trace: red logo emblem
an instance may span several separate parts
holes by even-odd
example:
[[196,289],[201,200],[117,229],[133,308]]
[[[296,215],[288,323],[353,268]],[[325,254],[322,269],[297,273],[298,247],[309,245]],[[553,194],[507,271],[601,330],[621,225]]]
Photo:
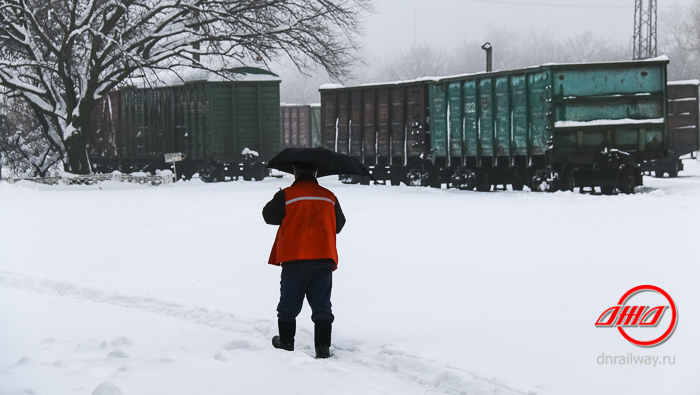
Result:
[[[668,339],[674,331],[676,326],[678,313],[675,304],[669,294],[662,289],[658,287],[650,285],[642,285],[633,288],[625,293],[621,298],[617,306],[611,307],[604,311],[595,323],[595,327],[616,327],[625,339],[636,345],[644,347],[651,347],[659,345]],[[626,333],[624,328],[657,328],[664,315],[670,309],[671,313],[671,318],[669,326],[659,337],[651,340],[637,340]],[[667,301],[669,305],[662,305],[653,307],[641,305],[627,305],[628,301],[634,296],[640,293],[648,291],[658,293],[664,297]]]

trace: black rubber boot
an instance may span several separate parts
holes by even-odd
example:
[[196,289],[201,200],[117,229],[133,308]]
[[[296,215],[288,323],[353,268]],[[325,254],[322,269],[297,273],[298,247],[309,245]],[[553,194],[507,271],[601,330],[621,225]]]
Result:
[[296,328],[296,321],[294,320],[282,321],[284,320],[278,320],[278,324],[279,336],[274,336],[272,339],[272,344],[275,348],[284,350],[289,351],[294,351],[294,340]]
[[315,322],[315,346],[316,358],[328,358],[331,356],[330,351],[331,339],[332,325],[330,321],[324,320],[319,321]]

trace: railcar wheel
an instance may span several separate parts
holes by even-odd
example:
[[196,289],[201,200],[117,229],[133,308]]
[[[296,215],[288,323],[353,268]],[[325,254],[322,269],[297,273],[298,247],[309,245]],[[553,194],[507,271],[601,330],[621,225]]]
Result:
[[216,180],[212,171],[207,167],[199,169],[200,178],[202,181],[208,183],[217,181]]
[[491,185],[488,172],[478,172],[476,178],[476,190],[478,191],[485,192],[489,192],[491,189]]
[[668,172],[670,178],[674,178],[678,176],[679,169],[678,162],[679,161],[675,161],[674,160],[672,169]]
[[256,162],[252,167],[251,172],[252,170],[252,176],[253,180],[257,181],[261,181],[265,178],[267,171],[263,164],[259,162]]
[[390,184],[393,186],[399,186],[401,182],[402,177],[401,172],[401,167],[396,165],[390,167]]
[[546,183],[542,180],[542,178],[538,176],[533,176],[533,177],[529,186],[532,192],[543,192],[546,190],[544,185],[542,185]]
[[620,176],[618,182],[619,188],[622,193],[626,194],[630,194],[634,193],[634,191],[636,184],[636,180],[634,168],[625,168],[620,172]]
[[517,182],[512,183],[512,187],[514,191],[522,191],[524,188],[524,183],[519,181]]
[[564,191],[569,191],[573,192],[574,190],[575,184],[575,180],[572,171],[566,171],[561,181],[561,190]]
[[612,195],[615,187],[607,185],[609,186],[601,186],[601,193],[604,195]]
[[558,190],[563,190],[562,185],[563,181],[562,176],[563,172],[555,171],[550,171],[546,183],[546,192],[551,192],[549,193],[560,191]]
[[657,178],[663,178],[664,176],[664,171],[662,170],[655,170],[654,176]]
[[470,172],[466,179],[466,183],[464,184],[463,185],[462,189],[469,190],[474,190],[476,187],[476,175],[474,172]]
[[442,181],[439,172],[435,170],[431,169],[428,173],[428,183],[429,187],[434,188],[441,188]]

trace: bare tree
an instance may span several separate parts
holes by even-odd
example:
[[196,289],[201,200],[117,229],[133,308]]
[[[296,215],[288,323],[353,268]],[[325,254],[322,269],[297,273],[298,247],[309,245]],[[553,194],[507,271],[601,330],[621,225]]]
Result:
[[589,31],[573,35],[567,38],[555,34],[547,29],[529,29],[527,33],[521,34],[511,30],[491,28],[481,41],[473,40],[463,42],[457,47],[456,64],[460,69],[457,73],[477,72],[485,70],[485,55],[480,45],[487,41],[493,45],[493,65],[495,71],[514,69],[539,65],[552,62],[583,62],[624,60],[627,56],[627,51],[621,43],[612,42]]
[[[472,40],[468,41],[464,41],[457,46],[453,64],[450,71],[451,74],[464,74],[468,73],[481,72],[485,71],[486,67],[485,52],[481,48],[484,42]],[[500,51],[495,53],[500,55]],[[495,69],[499,69],[497,65]]]
[[660,14],[659,20],[662,27],[659,31],[659,46],[662,52],[670,58],[668,69],[669,79],[674,80],[696,78],[700,77],[700,38],[700,2],[696,2],[693,6],[689,7],[675,4]]
[[232,67],[247,66],[255,62],[265,64],[281,55],[289,56],[300,71],[311,64],[319,64],[335,79],[348,73],[360,28],[360,14],[371,6],[371,0],[59,0],[0,0],[0,84],[8,90],[10,96],[23,99],[36,115],[44,138],[50,148],[58,153],[67,171],[75,173],[90,173],[85,144],[95,107],[103,96],[125,80],[151,80],[162,70],[199,69],[230,79]]
[[561,55],[562,51],[562,43],[558,40],[559,36],[554,33],[550,28],[545,28],[537,29],[531,28],[526,35],[522,36],[521,41],[521,50],[517,62],[517,67],[525,67],[538,65],[551,62],[556,62]]
[[2,158],[0,165],[9,169],[13,177],[34,176],[46,176],[48,171],[53,168],[61,161],[58,154],[43,137],[40,126],[36,121],[30,108],[21,100],[14,98],[7,98],[0,102],[0,151]]
[[622,51],[620,46],[604,37],[594,35],[593,31],[589,30],[574,35],[564,40],[562,45],[560,46],[561,52],[554,61],[561,62],[593,62],[622,60],[629,57],[628,52]]
[[386,80],[406,80],[429,76],[438,76],[443,75],[449,72],[451,60],[448,54],[442,48],[426,43],[414,45],[392,57],[392,61],[387,63],[385,67],[380,71],[380,78]]

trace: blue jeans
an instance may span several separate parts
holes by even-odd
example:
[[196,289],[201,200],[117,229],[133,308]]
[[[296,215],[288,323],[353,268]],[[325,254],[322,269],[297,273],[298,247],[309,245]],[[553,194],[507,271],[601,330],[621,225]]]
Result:
[[333,323],[334,317],[331,309],[332,269],[329,265],[303,262],[282,266],[280,301],[277,308],[278,314],[278,319],[285,321],[294,320],[302,309],[305,296],[312,311],[312,321],[316,322],[325,320]]

